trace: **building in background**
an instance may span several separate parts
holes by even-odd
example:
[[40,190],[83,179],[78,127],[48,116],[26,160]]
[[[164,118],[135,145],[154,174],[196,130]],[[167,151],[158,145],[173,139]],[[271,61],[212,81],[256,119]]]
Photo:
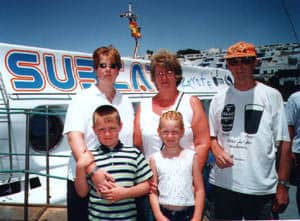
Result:
[[[285,101],[290,94],[300,89],[300,43],[288,43],[286,44],[273,44],[261,46],[257,46],[257,54],[259,62],[255,72],[255,78],[260,81],[278,89],[282,94]],[[191,64],[196,66],[211,67],[226,68],[226,63],[224,57],[226,53],[226,50],[215,48],[205,50],[195,50],[191,49],[181,50],[177,52],[179,60],[185,64]]]

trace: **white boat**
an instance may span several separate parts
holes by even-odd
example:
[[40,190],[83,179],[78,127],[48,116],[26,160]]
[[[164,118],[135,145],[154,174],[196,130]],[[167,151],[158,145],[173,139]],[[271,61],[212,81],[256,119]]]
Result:
[[[65,112],[68,104],[76,92],[96,82],[93,67],[91,54],[78,52],[57,50],[0,43],[0,87],[1,91],[0,104],[0,203],[66,205],[66,185],[68,158],[70,154],[70,149],[66,139],[62,134]],[[179,87],[182,91],[199,97],[207,109],[212,97],[233,81],[230,72],[224,69],[183,65],[183,80]],[[122,58],[123,66],[117,79],[115,88],[130,98],[134,106],[144,99],[153,96],[156,92],[154,85],[150,79],[149,60]]]

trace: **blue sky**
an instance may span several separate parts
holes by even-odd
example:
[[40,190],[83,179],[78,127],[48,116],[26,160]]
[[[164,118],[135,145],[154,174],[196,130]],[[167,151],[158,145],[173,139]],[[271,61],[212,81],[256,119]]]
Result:
[[[220,48],[225,49],[232,44],[241,40],[251,42],[257,45],[261,45],[277,43],[291,43],[296,41],[289,19],[282,6],[283,1],[295,26],[296,33],[300,36],[300,0],[147,0],[132,0],[134,12],[139,15],[138,22],[142,29],[142,36],[140,43],[139,55],[144,55],[147,49],[156,51],[160,48],[166,48],[174,52],[180,49],[192,48],[199,49]],[[123,0],[1,0],[0,13],[0,42],[74,51],[91,52],[99,46],[111,44],[118,48],[123,56],[132,56],[134,41],[128,28],[128,20],[119,16],[123,12],[127,10],[129,1]]]

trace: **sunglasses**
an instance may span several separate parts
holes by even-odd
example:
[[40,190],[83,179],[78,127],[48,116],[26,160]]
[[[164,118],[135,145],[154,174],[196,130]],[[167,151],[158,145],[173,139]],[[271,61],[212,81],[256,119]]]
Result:
[[110,69],[114,69],[118,68],[118,65],[114,63],[109,65],[105,63],[101,63],[97,66],[103,69],[107,68],[108,66]]
[[244,57],[242,58],[232,58],[226,59],[227,63],[232,66],[235,66],[239,64],[247,65],[251,64],[255,61],[255,57]]

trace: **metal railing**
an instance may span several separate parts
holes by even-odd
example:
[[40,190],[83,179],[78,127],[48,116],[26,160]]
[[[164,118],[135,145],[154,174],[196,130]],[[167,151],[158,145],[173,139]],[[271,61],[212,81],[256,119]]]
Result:
[[[47,202],[46,205],[50,205],[50,178],[65,180],[68,178],[66,177],[58,176],[50,174],[50,168],[49,159],[55,157],[67,158],[70,155],[56,154],[51,154],[49,148],[43,153],[30,153],[30,148],[31,146],[29,138],[29,127],[30,117],[34,115],[46,115],[45,138],[46,147],[50,147],[49,146],[49,123],[48,116],[53,115],[57,116],[65,114],[65,110],[58,108],[55,112],[53,108],[51,108],[51,113],[46,105],[45,108],[31,109],[14,108],[10,109],[6,108],[0,108],[0,116],[9,114],[11,115],[16,114],[20,114],[25,115],[25,149],[25,153],[13,153],[11,147],[8,148],[8,152],[0,152],[0,156],[8,157],[10,162],[10,166],[8,170],[0,170],[0,174],[10,173],[10,178],[14,173],[19,173],[24,174],[24,220],[28,220],[29,212],[29,181],[30,183],[29,175],[33,174],[46,177],[46,198]],[[45,167],[46,173],[38,172],[30,169],[30,156],[46,156],[46,165]],[[13,169],[13,156],[20,156],[25,158],[25,165],[24,169]],[[12,145],[11,135],[7,141],[7,145],[10,146]],[[8,182],[11,182],[9,177]]]

